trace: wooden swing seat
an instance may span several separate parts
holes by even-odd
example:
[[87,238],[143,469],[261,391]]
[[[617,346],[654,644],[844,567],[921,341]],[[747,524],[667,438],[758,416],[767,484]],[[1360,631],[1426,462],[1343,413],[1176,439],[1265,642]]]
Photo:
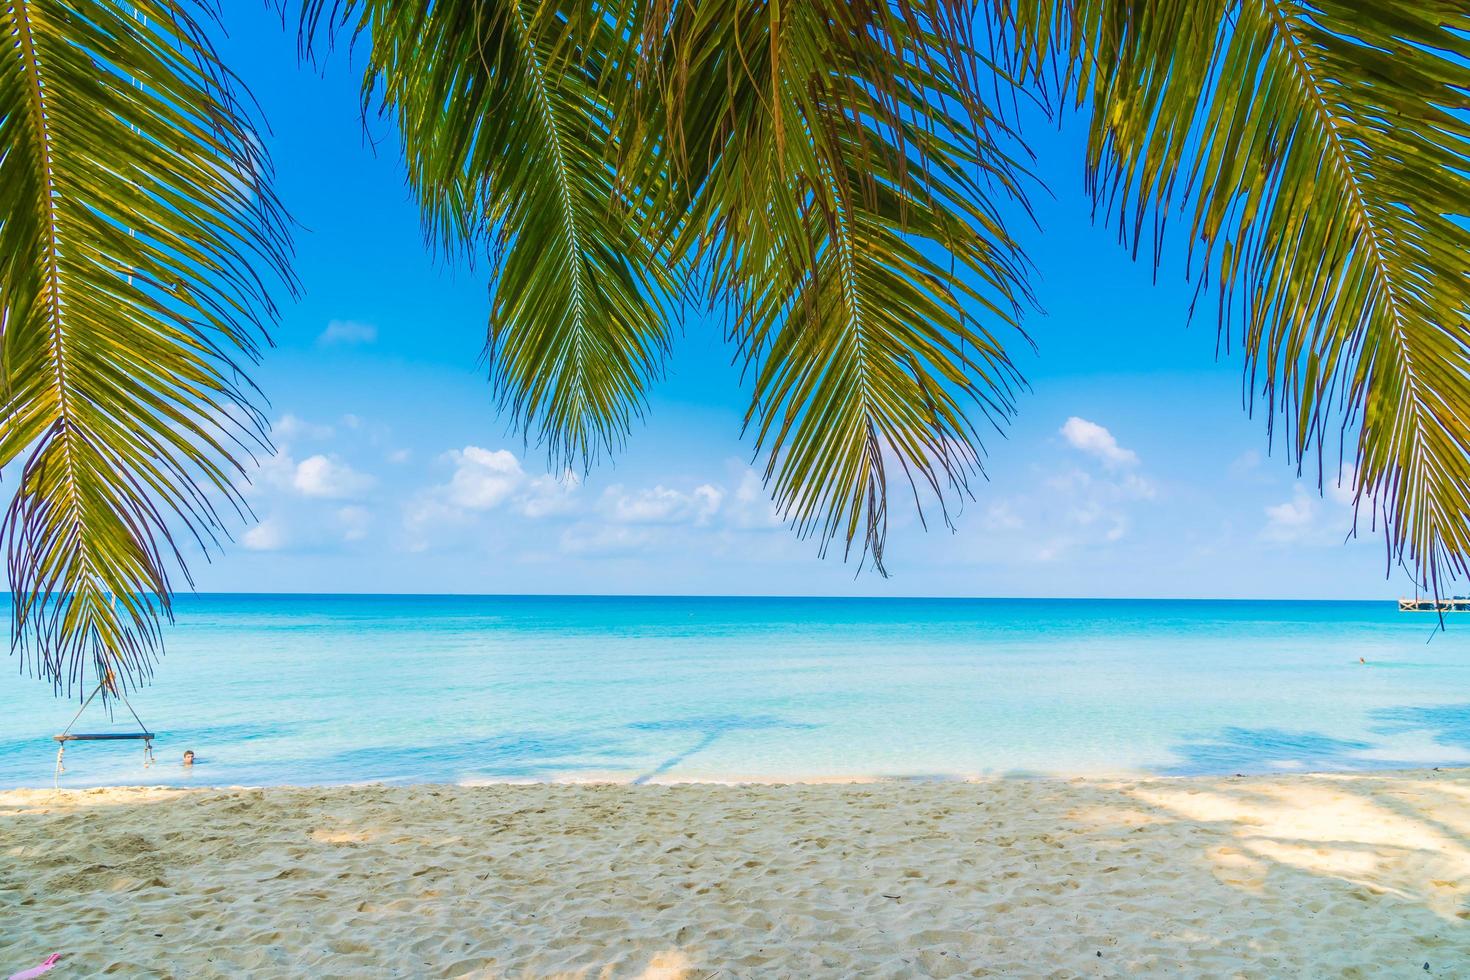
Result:
[[150,732],[141,732],[137,733],[71,733],[55,735],[53,739],[58,742],[79,741],[143,740],[150,741],[156,736]]

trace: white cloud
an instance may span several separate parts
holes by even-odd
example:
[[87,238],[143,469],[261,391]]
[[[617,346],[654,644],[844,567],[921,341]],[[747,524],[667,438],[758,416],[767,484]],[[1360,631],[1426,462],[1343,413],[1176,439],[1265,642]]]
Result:
[[241,543],[246,549],[254,551],[278,551],[286,545],[288,538],[284,527],[276,518],[268,518],[242,534]]
[[451,451],[447,456],[455,464],[455,471],[444,491],[446,498],[452,505],[469,510],[487,510],[496,507],[512,495],[525,480],[525,474],[516,456],[508,450],[493,451],[474,446],[467,446],[462,450]]
[[1262,533],[1269,540],[1283,542],[1298,540],[1306,536],[1313,530],[1317,512],[1317,502],[1304,487],[1296,485],[1292,500],[1283,503],[1266,507],[1267,524]]
[[1108,429],[1096,423],[1072,415],[1058,431],[1072,447],[1097,458],[1110,467],[1132,466],[1140,462],[1136,452],[1121,447]]
[[709,535],[709,541],[723,541],[738,533],[782,527],[783,523],[765,492],[758,474],[739,460],[730,461],[730,476],[738,482],[733,491],[714,481],[685,484],[659,483],[649,486],[614,484],[595,497],[589,497],[578,474],[568,469],[558,474],[531,475],[512,451],[469,446],[442,454],[440,461],[453,467],[446,480],[422,489],[402,504],[403,546],[415,551],[481,538],[493,529],[480,515],[493,511],[504,516],[492,523],[500,540],[514,540],[519,532],[545,537],[546,531],[532,532],[527,522],[562,521],[557,541],[562,555],[607,556],[675,546],[683,535]]
[[569,512],[577,505],[577,493],[582,481],[575,472],[568,469],[558,478],[548,474],[540,476],[530,481],[520,505],[522,514],[531,518],[541,518]]
[[291,485],[304,496],[332,499],[345,499],[359,496],[373,485],[374,481],[371,476],[359,472],[335,457],[318,454],[303,460],[296,465]]
[[705,524],[719,511],[725,493],[721,489],[706,483],[687,493],[668,488],[660,485],[633,493],[626,493],[620,485],[611,487],[605,492],[604,501],[609,518],[619,524],[677,524],[686,523]]
[[[503,507],[513,509],[528,518],[539,519],[570,512],[575,509],[581,481],[574,472],[567,471],[559,477],[546,475],[530,478],[514,453],[508,450],[490,450],[475,445],[442,454],[440,460],[454,465],[453,472],[447,482],[421,490],[404,505],[403,522],[412,539],[410,547],[417,551],[426,548],[435,529],[465,528],[476,525],[478,514]],[[401,450],[388,458],[407,460],[407,450]]]
[[409,462],[412,457],[412,450],[405,448],[400,448],[387,453],[385,458],[390,463],[397,465],[401,465]]
[[374,324],[350,320],[331,320],[318,338],[318,343],[322,345],[355,345],[372,344],[377,340],[378,330]]
[[1300,483],[1294,484],[1291,500],[1264,508],[1267,521],[1261,532],[1261,538],[1280,543],[1337,544],[1344,539],[1352,527],[1352,514],[1356,472],[1352,464],[1343,464],[1335,481],[1325,481],[1325,497],[1314,488]]

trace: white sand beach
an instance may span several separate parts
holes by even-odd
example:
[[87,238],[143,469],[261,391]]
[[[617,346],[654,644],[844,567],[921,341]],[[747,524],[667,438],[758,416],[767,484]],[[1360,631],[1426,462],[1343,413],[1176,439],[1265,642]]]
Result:
[[129,976],[519,977],[526,976],[686,978],[1038,976],[1343,977],[1470,976],[1470,770],[1341,775],[789,785],[527,785],[79,791],[22,790],[0,793],[0,976],[63,953],[51,977]]

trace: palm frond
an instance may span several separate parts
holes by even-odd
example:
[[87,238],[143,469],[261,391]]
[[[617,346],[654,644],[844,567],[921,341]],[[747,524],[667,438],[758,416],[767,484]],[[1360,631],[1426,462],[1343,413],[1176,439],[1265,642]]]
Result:
[[1125,0],[999,1],[999,15],[1030,70],[1057,79],[1091,108],[1089,167],[1094,195],[1120,218],[1134,245],[1176,205],[1219,288],[1222,330],[1238,323],[1247,363],[1247,397],[1261,396],[1297,462],[1329,454],[1335,437],[1354,473],[1356,499],[1383,528],[1391,561],[1405,565],[1430,590],[1470,571],[1470,281],[1465,218],[1470,214],[1470,9],[1447,0],[1219,0],[1142,3]]
[[1004,149],[1013,139],[977,93],[967,5],[936,2],[881,4],[742,2],[718,5],[652,2],[641,12],[635,75],[646,79],[656,101],[640,131],[659,135],[624,168],[640,179],[660,164],[667,170],[665,208],[651,208],[649,233],[679,261],[694,261],[708,272],[712,303],[733,295],[732,335],[751,369],[755,390],[746,425],[754,426],[777,507],[800,532],[859,551],[883,572],[889,494],[895,483],[936,499],[947,522],[947,495],[965,491],[981,464],[976,418],[995,422],[1009,412],[1017,374],[989,323],[1014,325],[1027,292],[1024,262],[1001,217],[997,202],[1023,200],[1019,169]]
[[160,620],[171,615],[169,566],[184,568],[175,533],[191,536],[208,550],[226,530],[226,511],[244,507],[234,486],[252,444],[264,444],[264,425],[237,365],[255,356],[263,319],[274,314],[265,276],[285,275],[288,241],[281,212],[266,186],[270,168],[232,77],[214,56],[196,8],[162,0],[9,0],[0,14],[0,272],[0,467],[26,456],[4,524],[14,605],[13,636],[25,662],[59,689],[81,690],[110,677],[104,697],[147,676],[161,644]]
[[[487,354],[496,388],[516,425],[544,443],[558,466],[584,462],[618,445],[644,404],[648,385],[660,372],[671,337],[660,298],[672,283],[637,230],[617,185],[612,141],[613,107],[603,86],[606,53],[620,46],[615,27],[592,3],[557,3],[538,0],[424,0],[416,2],[371,1],[335,7],[330,14],[368,39],[370,53],[363,97],[380,100],[397,121],[406,147],[410,182],[421,203],[431,237],[452,248],[490,248],[495,266]],[[308,3],[306,35],[321,20],[323,5]]]

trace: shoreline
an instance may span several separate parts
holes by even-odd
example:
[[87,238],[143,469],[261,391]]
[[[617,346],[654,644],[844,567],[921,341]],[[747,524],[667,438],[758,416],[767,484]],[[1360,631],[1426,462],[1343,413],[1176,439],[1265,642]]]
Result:
[[1229,773],[1161,773],[1129,769],[1063,772],[1008,771],[1004,773],[954,774],[941,772],[918,774],[820,774],[789,776],[743,774],[717,775],[629,775],[593,772],[547,778],[469,778],[461,780],[401,780],[393,778],[327,782],[275,783],[145,782],[53,787],[44,784],[0,787],[0,813],[8,795],[36,793],[87,794],[112,791],[125,792],[157,791],[212,792],[267,790],[333,790],[376,787],[398,789],[461,789],[507,787],[676,787],[680,786],[745,787],[979,785],[1000,782],[1078,783],[1083,782],[1160,782],[1214,780],[1226,781],[1307,777],[1381,777],[1416,774],[1462,774],[1470,778],[1470,762],[1459,761],[1432,765],[1352,769],[1283,768]]
[[203,793],[273,790],[336,790],[374,788],[410,790],[515,787],[728,787],[771,787],[981,785],[1003,782],[1077,783],[1158,782],[1189,781],[1355,777],[1382,777],[1417,774],[1462,774],[1470,779],[1470,763],[1458,762],[1438,765],[1353,769],[1279,769],[1267,771],[1224,773],[1158,773],[1134,770],[1104,770],[1061,773],[1020,771],[997,774],[950,774],[888,775],[884,774],[772,776],[762,775],[623,776],[612,774],[581,774],[541,779],[496,779],[476,777],[457,781],[377,779],[329,782],[271,783],[147,782],[54,787],[45,785],[0,787],[0,814],[6,804],[6,797],[15,794],[90,794],[111,792],[130,793],[156,791]]
[[0,903],[8,927],[0,937],[0,974],[62,952],[57,978],[95,974],[217,976],[306,971],[329,976],[523,976],[690,978],[750,976],[1168,975],[1427,975],[1470,973],[1470,768],[1361,773],[781,783],[505,783],[177,789],[153,787],[0,791]]

